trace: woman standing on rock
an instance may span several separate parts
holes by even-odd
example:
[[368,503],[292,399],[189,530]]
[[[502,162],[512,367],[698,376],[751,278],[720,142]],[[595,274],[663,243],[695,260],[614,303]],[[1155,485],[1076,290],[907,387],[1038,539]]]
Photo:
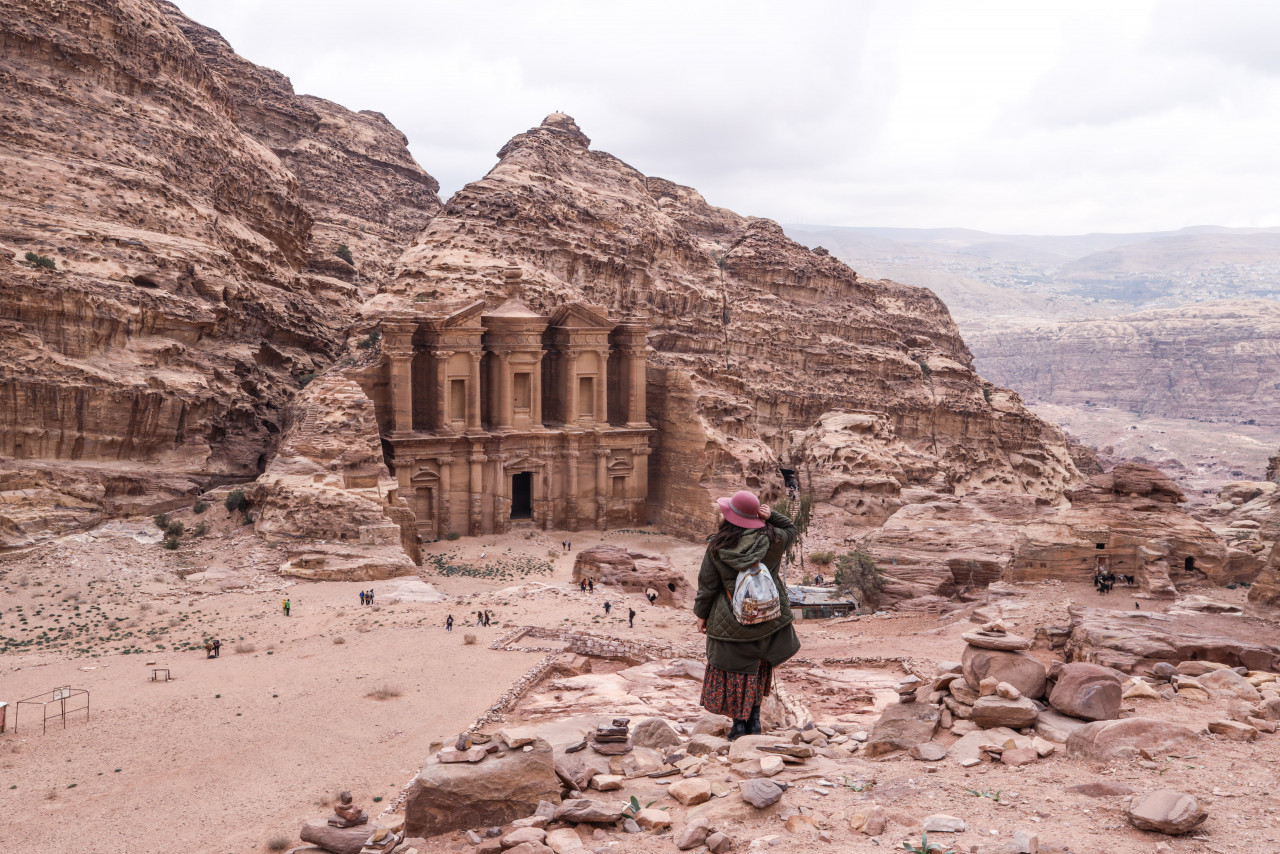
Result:
[[[712,713],[726,715],[734,720],[728,739],[761,732],[760,703],[772,690],[773,669],[795,655],[800,647],[786,593],[778,572],[782,558],[797,536],[797,528],[790,518],[763,505],[753,493],[742,490],[731,497],[718,499],[718,506],[724,518],[718,530],[710,537],[699,575],[699,587],[694,606],[699,632],[706,634],[707,662],[701,705]],[[777,595],[776,616],[757,622],[750,615],[735,613],[734,594],[741,574],[748,574],[756,589],[770,580]]]

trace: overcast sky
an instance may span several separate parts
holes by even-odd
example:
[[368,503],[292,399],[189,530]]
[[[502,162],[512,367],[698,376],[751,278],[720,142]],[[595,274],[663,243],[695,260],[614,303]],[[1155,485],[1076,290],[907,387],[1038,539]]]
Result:
[[557,110],[572,114],[593,143],[644,172],[696,187],[714,204],[791,223],[916,227],[961,226],[1000,232],[1065,233],[1170,229],[1195,224],[1277,226],[1280,218],[1280,2],[1166,2],[1051,0],[906,2],[772,2],[684,0],[554,2],[398,0],[176,0],[187,15],[220,31],[243,57],[288,74],[298,92],[326,97],[350,108],[379,110],[407,134],[415,159],[441,182],[443,197],[489,170],[502,143]]

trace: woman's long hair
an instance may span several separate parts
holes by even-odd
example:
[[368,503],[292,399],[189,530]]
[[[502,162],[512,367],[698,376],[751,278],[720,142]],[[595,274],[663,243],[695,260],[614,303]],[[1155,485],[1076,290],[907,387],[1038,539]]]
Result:
[[[733,523],[726,519],[722,519],[720,526],[713,534],[708,537],[708,547],[713,550],[731,549],[737,546],[741,538],[748,530]],[[768,537],[771,543],[776,542],[778,538],[775,528],[770,524],[766,523],[762,529]]]

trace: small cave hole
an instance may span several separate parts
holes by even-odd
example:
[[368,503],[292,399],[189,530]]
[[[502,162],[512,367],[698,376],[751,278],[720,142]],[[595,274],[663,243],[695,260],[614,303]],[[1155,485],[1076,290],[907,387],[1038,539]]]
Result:
[[156,289],[160,286],[151,278],[144,275],[139,275],[131,278],[131,281],[135,286],[152,289]]

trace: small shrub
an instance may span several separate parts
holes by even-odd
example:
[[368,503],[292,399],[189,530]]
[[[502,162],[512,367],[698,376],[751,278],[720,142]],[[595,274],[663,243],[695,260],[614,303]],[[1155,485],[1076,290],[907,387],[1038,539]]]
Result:
[[923,378],[927,380],[931,378],[932,370],[923,356],[914,359],[921,371]]
[[18,582],[19,586],[24,588],[30,585],[31,581],[30,577],[27,575],[23,575],[18,578]]
[[25,260],[37,267],[52,270],[56,270],[56,264],[53,259],[46,256],[40,255],[29,250],[25,255]]
[[238,488],[231,491],[225,499],[224,504],[229,513],[245,510],[249,505],[248,501],[242,488]]
[[380,685],[365,696],[369,698],[381,701],[399,697],[402,693],[398,687],[389,685]]
[[156,526],[163,531],[167,529],[170,523],[170,519],[168,515],[164,513],[161,513],[152,518]]
[[382,801],[384,797],[380,796],[375,796],[371,799],[374,803],[378,803]]
[[464,636],[464,645],[475,645],[477,642],[477,638],[475,634],[471,633],[466,633]]
[[184,523],[178,520],[170,521],[165,529],[166,536],[174,538],[180,537],[185,531]]
[[335,255],[351,266],[354,266],[354,261],[353,256],[349,248],[346,244],[340,244],[336,250]]
[[282,851],[287,849],[291,846],[291,841],[289,837],[282,835],[278,835],[269,839],[266,844],[267,849],[271,851]]
[[370,349],[377,345],[381,339],[382,335],[381,331],[375,329],[357,344],[358,349]]
[[193,535],[197,537],[204,537],[208,532],[208,526],[206,522],[202,521],[193,529]]
[[234,647],[234,651],[239,654],[247,654],[255,652],[257,648],[255,644],[247,642],[239,642]]
[[460,538],[460,534],[450,531],[452,532],[447,533],[445,539],[449,541],[455,541]]
[[988,387],[984,387],[982,390],[983,396],[986,402],[989,403],[991,402],[991,389]]
[[202,501],[197,501],[192,508],[194,513],[198,515],[203,514],[208,509],[208,505]]
[[294,378],[300,390],[304,388],[316,378],[317,374],[313,370],[299,375]]
[[835,586],[838,591],[848,594],[857,593],[864,604],[874,604],[884,587],[885,579],[871,555],[861,549],[839,556],[835,561],[836,567],[834,575]]
[[816,564],[820,566],[827,566],[831,564],[835,558],[834,552],[828,551],[817,551],[811,553],[809,557]]
[[144,613],[148,611],[152,608],[152,603],[144,601],[139,606],[139,610]]
[[346,643],[345,639],[340,636],[333,639],[332,643],[336,645],[341,645]]
[[166,537],[162,543],[163,548],[170,550],[177,550],[180,544],[178,539],[175,537]]

